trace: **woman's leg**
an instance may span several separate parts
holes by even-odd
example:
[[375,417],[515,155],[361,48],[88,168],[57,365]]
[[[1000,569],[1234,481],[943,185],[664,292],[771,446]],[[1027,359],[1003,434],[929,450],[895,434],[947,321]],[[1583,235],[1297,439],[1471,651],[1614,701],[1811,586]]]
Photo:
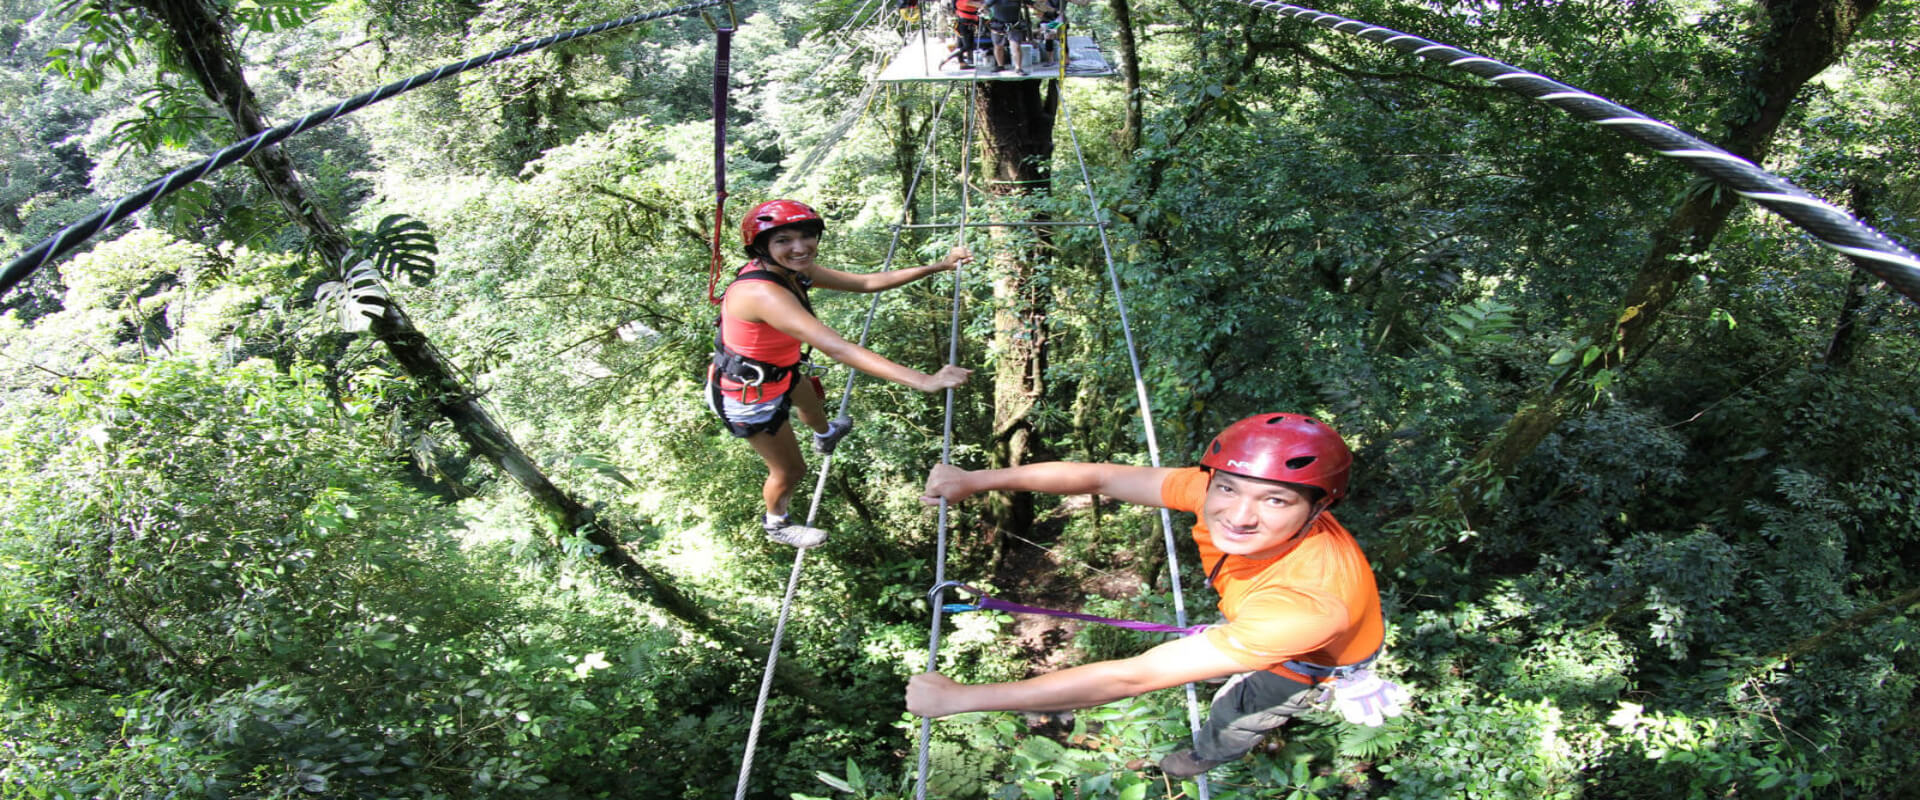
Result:
[[812,380],[797,374],[793,377],[794,383],[789,393],[792,400],[793,409],[798,413],[803,423],[816,433],[826,433],[828,429],[828,420],[825,414],[822,397],[815,391]]
[[763,496],[768,514],[784,517],[788,512],[788,505],[795,488],[805,476],[806,466],[803,456],[794,436],[791,424],[784,421],[777,429],[748,436],[747,442],[767,465],[769,472],[763,487]]

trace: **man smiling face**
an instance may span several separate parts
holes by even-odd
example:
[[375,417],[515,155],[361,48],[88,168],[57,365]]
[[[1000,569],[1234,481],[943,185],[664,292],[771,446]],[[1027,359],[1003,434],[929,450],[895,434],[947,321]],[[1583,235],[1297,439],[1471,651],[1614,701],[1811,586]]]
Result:
[[1285,551],[1322,507],[1308,496],[1309,488],[1253,478],[1216,470],[1211,477],[1201,515],[1212,535],[1213,544],[1222,552],[1257,559],[1271,558]]

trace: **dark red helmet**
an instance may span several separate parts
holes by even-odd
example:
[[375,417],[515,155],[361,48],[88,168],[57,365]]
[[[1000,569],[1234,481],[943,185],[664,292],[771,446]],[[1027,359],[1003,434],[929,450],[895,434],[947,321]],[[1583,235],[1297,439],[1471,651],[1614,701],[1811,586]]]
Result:
[[1325,491],[1329,502],[1338,501],[1346,494],[1352,455],[1342,437],[1330,427],[1312,418],[1296,414],[1274,413],[1247,417],[1227,427],[1210,442],[1201,459],[1201,464],[1207,468],[1253,478],[1312,486]]
[[741,230],[743,245],[748,248],[754,248],[758,239],[763,235],[776,229],[791,226],[808,229],[817,234],[824,230],[824,220],[809,206],[798,201],[787,199],[778,199],[762,203],[749,211],[742,219]]

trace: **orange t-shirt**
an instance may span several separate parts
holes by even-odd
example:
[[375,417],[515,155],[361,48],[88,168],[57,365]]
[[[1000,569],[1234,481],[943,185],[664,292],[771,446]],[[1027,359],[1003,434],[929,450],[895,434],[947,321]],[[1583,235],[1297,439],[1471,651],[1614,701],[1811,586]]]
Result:
[[[1225,560],[1212,582],[1221,599],[1218,608],[1228,623],[1208,628],[1204,634],[1210,643],[1249,669],[1266,670],[1297,681],[1315,682],[1280,665],[1292,659],[1330,668],[1358,663],[1377,653],[1384,639],[1384,626],[1378,591],[1370,564],[1351,534],[1329,513],[1322,512],[1284,554],[1263,560],[1221,553],[1214,545],[1203,517],[1191,529],[1205,569],[1211,572],[1224,556]],[[1177,471],[1162,484],[1162,503],[1169,509],[1198,513],[1205,499],[1209,478],[1207,470],[1192,468]]]

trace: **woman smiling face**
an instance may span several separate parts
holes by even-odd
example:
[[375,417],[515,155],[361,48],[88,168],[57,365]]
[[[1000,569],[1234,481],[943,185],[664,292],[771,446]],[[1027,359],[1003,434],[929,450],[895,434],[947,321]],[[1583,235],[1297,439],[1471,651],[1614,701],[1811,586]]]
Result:
[[1269,558],[1283,553],[1313,518],[1319,507],[1304,494],[1282,483],[1257,479],[1215,470],[1212,475],[1201,511],[1215,545],[1221,552],[1257,559]]
[[775,229],[766,239],[766,248],[769,258],[774,264],[796,273],[807,274],[813,269],[820,239],[819,233],[796,227]]

